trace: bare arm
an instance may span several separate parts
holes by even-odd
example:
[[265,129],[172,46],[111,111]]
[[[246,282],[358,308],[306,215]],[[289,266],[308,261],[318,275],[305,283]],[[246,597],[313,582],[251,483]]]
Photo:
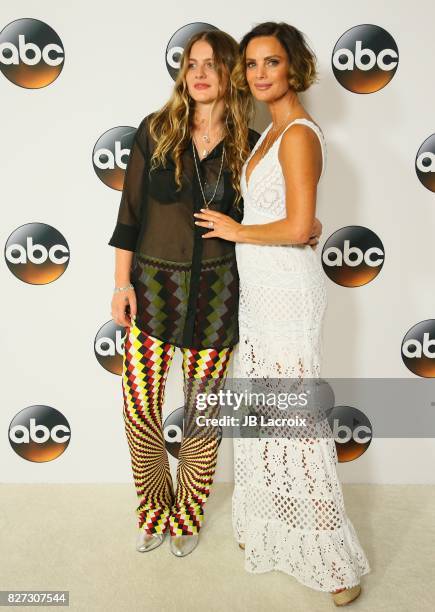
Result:
[[[137,304],[135,292],[133,288],[113,293],[111,305],[111,312],[114,322],[123,326],[132,326],[132,318],[136,316],[137,308]],[[134,252],[119,248],[115,248],[115,271],[114,278],[116,287],[127,287],[130,283],[130,273]],[[128,305],[129,313],[125,311]]]
[[128,285],[130,282],[130,272],[134,253],[130,251],[119,248],[115,248],[115,267],[114,278],[116,287]]
[[293,125],[282,137],[278,153],[285,181],[287,218],[270,223],[255,225],[242,225],[239,230],[238,242],[245,242],[257,244],[303,244],[309,239],[315,218],[317,183],[320,176],[322,159],[320,144],[317,136],[312,129],[301,125]]

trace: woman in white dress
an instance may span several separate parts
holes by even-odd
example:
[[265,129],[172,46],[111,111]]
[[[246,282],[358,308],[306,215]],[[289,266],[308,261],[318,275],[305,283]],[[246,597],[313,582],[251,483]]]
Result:
[[[249,87],[255,99],[267,104],[273,120],[256,144],[242,171],[241,186],[244,203],[243,224],[212,210],[197,215],[198,223],[213,228],[204,238],[217,236],[235,242],[240,282],[239,324],[240,342],[234,354],[234,378],[265,379],[314,379],[320,377],[322,328],[326,304],[325,277],[316,253],[308,243],[315,215],[317,183],[325,171],[326,148],[322,131],[300,103],[298,92],[306,90],[316,79],[315,57],[301,32],[288,24],[268,22],[255,27],[241,42],[240,86]],[[331,592],[335,605],[346,605],[361,593],[360,577],[370,571],[369,564],[344,506],[342,491],[336,470],[337,457],[335,443],[327,421],[324,417],[316,431],[324,430],[323,437],[236,438],[234,442],[235,458],[235,488],[233,498],[233,523],[236,540],[245,552],[245,570],[254,573],[280,570],[295,577],[301,583],[316,590]]]

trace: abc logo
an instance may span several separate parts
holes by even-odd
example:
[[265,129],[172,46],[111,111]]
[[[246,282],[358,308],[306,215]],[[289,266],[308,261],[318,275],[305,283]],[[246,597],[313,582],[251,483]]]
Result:
[[129,126],[119,126],[108,130],[99,138],[94,147],[92,155],[92,159],[94,170],[102,182],[106,185],[114,189],[122,191],[125,173],[130,152],[133,144],[136,128]]
[[62,413],[52,407],[43,405],[33,405],[22,410],[14,417],[9,426],[9,439],[11,447],[20,457],[33,462],[45,462],[54,460],[62,454],[69,444],[71,435],[69,423]]
[[191,37],[199,32],[204,31],[216,30],[216,27],[207,23],[196,22],[188,24],[177,30],[170,39],[166,49],[166,66],[169,73],[175,82],[181,63],[181,59],[184,49],[184,48]]
[[16,85],[26,88],[33,89],[42,88],[52,83],[59,75],[63,67],[64,59],[64,50],[61,40],[55,31],[45,23],[36,19],[25,18],[10,22],[0,33],[0,69],[6,78]]
[[426,139],[420,147],[417,153],[415,163],[415,169],[420,182],[430,191],[435,192],[435,134],[433,134],[428,138]]
[[94,342],[94,353],[100,365],[108,371],[114,374],[121,375],[123,366],[124,343],[126,332],[126,328],[116,324],[111,320],[104,324],[97,333]]
[[320,416],[324,418],[334,406],[335,402],[335,394],[329,382],[319,377],[320,378],[307,379],[304,388],[309,395],[310,398],[309,403],[312,407],[319,411]]
[[336,444],[337,456],[339,463],[351,461],[359,457],[366,451],[370,444],[372,437],[372,427],[370,421],[362,411],[350,406],[336,406],[328,413],[328,421],[331,428],[333,437]]
[[53,227],[46,224],[36,222],[26,224],[18,228],[9,236],[5,248],[5,260],[10,271],[19,279],[29,284],[47,284],[59,278],[67,268],[70,256],[69,247],[63,235]]
[[[176,459],[178,459],[184,430],[184,406],[174,410],[168,415],[163,424],[163,431],[166,449],[169,454]],[[222,436],[222,431],[219,427],[218,436],[218,444],[220,444]]]
[[384,250],[382,242],[376,234],[369,229],[361,226],[349,226],[339,229],[327,239],[322,251],[322,263],[324,271],[330,279],[341,286],[350,287],[357,287],[367,284],[377,276],[382,268],[384,261]]
[[373,93],[385,87],[392,79],[397,69],[398,63],[398,48],[392,36],[385,30],[378,26],[370,24],[362,24],[354,27],[346,31],[339,39],[334,48],[332,56],[332,68],[335,76],[339,83],[348,90],[357,93]]
[[180,407],[170,413],[164,422],[163,429],[166,450],[175,458],[178,459],[183,434],[184,418],[184,407]]
[[435,378],[435,319],[429,319],[418,323],[411,328],[406,334],[402,342],[401,351],[402,359],[406,367],[416,375],[428,378]]

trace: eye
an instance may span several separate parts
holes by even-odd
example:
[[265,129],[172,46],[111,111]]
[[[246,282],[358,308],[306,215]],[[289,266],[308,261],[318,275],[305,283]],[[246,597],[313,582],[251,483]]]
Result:
[[195,64],[193,63],[189,63],[188,65],[188,69],[191,69],[195,67]]
[[213,62],[208,62],[207,65],[207,67],[211,69],[215,69],[215,63]]
[[251,67],[255,66],[255,62],[247,62],[246,65],[247,68],[253,68]]
[[276,65],[280,62],[276,59],[271,59],[267,62],[272,65]]

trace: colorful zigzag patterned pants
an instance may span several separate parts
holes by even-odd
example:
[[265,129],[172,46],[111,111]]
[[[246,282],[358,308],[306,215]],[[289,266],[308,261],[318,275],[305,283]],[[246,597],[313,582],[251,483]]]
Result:
[[195,534],[199,532],[204,516],[204,505],[209,495],[214,476],[219,442],[217,429],[200,427],[195,424],[195,417],[199,414],[212,417],[218,414],[219,406],[197,412],[196,399],[198,393],[216,393],[221,386],[227,373],[232,348],[198,350],[190,348],[182,348],[185,399],[183,433],[177,468],[177,485],[174,493],[162,425],[162,411],[167,374],[175,352],[175,346],[146,334],[133,323],[127,330],[124,346],[122,384],[124,403],[123,417],[130,453],[134,481],[139,502],[136,512],[139,520],[139,528],[149,533],[164,533],[169,526],[171,536]]

